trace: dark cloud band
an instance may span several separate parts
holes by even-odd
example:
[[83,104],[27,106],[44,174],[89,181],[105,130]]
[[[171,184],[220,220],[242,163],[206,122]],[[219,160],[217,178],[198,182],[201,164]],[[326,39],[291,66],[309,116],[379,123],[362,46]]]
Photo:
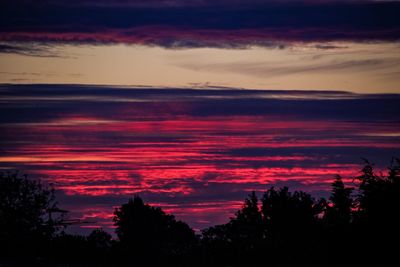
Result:
[[229,4],[221,0],[218,5],[182,6],[178,5],[168,6],[163,5],[150,7],[132,6],[121,6],[121,1],[113,2],[106,6],[102,5],[79,4],[65,5],[62,0],[50,5],[29,4],[29,0],[26,4],[3,4],[0,13],[0,41],[32,41],[72,43],[119,43],[153,45],[171,48],[194,47],[218,47],[239,48],[251,45],[268,46],[279,46],[279,42],[362,41],[397,41],[400,37],[400,2],[369,3],[354,1],[347,3],[342,2],[320,3],[313,2],[301,3],[276,2],[267,4],[258,3],[250,5]]

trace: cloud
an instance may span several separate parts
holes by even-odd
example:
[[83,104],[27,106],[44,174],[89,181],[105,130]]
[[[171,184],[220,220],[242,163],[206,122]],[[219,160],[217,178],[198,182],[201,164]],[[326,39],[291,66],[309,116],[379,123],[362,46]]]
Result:
[[[8,1],[3,3],[0,13],[0,40],[4,41],[91,44],[108,44],[119,43],[158,46],[175,49],[182,48],[210,47],[225,48],[245,48],[249,46],[282,47],[293,42],[360,41],[397,41],[400,36],[400,20],[398,13],[400,6],[399,2],[329,1],[323,3],[316,1],[293,2],[289,1],[275,1],[271,2],[257,1],[245,4],[241,1],[218,1],[210,6],[209,1],[192,1],[188,4],[181,1],[151,1],[144,5],[145,1],[89,1],[69,3],[65,1],[58,1],[45,4],[29,1],[14,3]],[[5,47],[3,51],[20,51]],[[328,48],[322,44],[321,48]]]
[[216,63],[202,64],[197,62],[195,63],[181,63],[177,66],[192,70],[201,70],[213,72],[217,71],[224,72],[233,72],[241,74],[264,77],[272,77],[289,75],[303,73],[321,73],[346,72],[351,71],[355,73],[357,72],[392,69],[400,65],[400,58],[382,58],[356,59],[338,59],[328,60],[324,62],[316,62],[312,60],[302,63],[283,62],[279,64],[271,64],[271,62],[244,62]]
[[[162,113],[165,117],[190,115],[195,117],[204,118],[212,116],[271,116],[275,117],[283,115],[291,117],[299,116],[321,120],[332,119],[336,120],[377,121],[384,119],[389,120],[397,120],[398,104],[400,98],[398,94],[358,94],[341,91],[290,91],[268,90],[256,90],[229,88],[204,88],[195,90],[186,88],[126,87],[75,85],[50,85],[0,85],[1,100],[0,113],[0,123],[22,122],[30,122],[34,123],[64,118],[63,112],[74,115],[74,110],[78,109],[89,118],[96,118],[97,113],[102,119],[113,120],[118,120],[128,112],[129,116],[125,119],[151,118]],[[37,110],[36,103],[40,103],[41,109]],[[131,107],[134,102],[136,108]],[[374,108],[378,105],[379,109]]]
[[383,170],[391,156],[399,156],[399,95],[363,95],[345,92],[279,91],[204,88],[198,89],[123,87],[71,85],[4,85],[0,86],[0,136],[1,144],[0,169],[17,168],[35,178],[40,177],[46,182],[55,184],[61,207],[72,211],[71,217],[93,219],[100,226],[110,229],[113,209],[137,193],[153,205],[160,206],[199,229],[218,223],[224,223],[242,204],[243,199],[252,189],[261,192],[271,186],[288,186],[324,197],[335,174],[340,174],[347,179],[358,175],[360,157],[366,157]]
[[40,44],[33,42],[26,43],[10,42],[0,43],[0,53],[16,54],[21,55],[27,56],[46,57],[64,57],[47,44]]
[[39,2],[35,0],[3,0],[2,3],[27,4],[32,4],[44,6],[54,4],[62,6],[102,6],[113,7],[117,6],[126,7],[160,7],[195,6],[199,7],[204,6],[237,5],[241,6],[263,4],[267,3],[271,4],[294,3],[317,3],[360,2],[364,3],[381,1],[382,2],[393,2],[397,0],[71,0],[42,0]]

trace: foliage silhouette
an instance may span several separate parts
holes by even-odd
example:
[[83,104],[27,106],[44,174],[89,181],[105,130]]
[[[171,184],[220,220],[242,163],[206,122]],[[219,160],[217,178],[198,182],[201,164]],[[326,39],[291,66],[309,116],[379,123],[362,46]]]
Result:
[[317,217],[322,211],[322,204],[316,201],[307,193],[300,191],[296,191],[293,193],[289,192],[288,187],[284,187],[279,190],[277,190],[273,187],[264,194],[262,205],[262,211],[264,220],[266,224],[267,234],[274,238],[275,233],[281,237],[289,235],[306,233],[317,224]]
[[41,249],[56,231],[55,225],[46,216],[48,210],[56,207],[53,189],[49,189],[38,181],[28,179],[26,175],[22,176],[17,172],[0,173],[0,252],[5,257],[16,257],[17,252],[23,252],[26,259],[32,256],[36,256],[45,253]]
[[255,253],[255,248],[259,247],[264,237],[264,230],[262,216],[259,207],[258,199],[254,191],[245,199],[242,209],[236,212],[235,217],[231,218],[230,222],[224,225],[220,225],[206,229],[202,233],[203,238],[202,241],[207,254],[205,265],[223,265],[229,263],[230,265],[235,264],[245,264],[242,260],[247,258],[247,266],[254,258],[252,254]]
[[361,171],[361,175],[357,178],[359,181],[359,194],[357,198],[357,211],[354,217],[355,222],[354,225],[355,238],[360,241],[357,248],[359,252],[366,255],[363,259],[364,263],[374,263],[377,265],[390,265],[393,260],[397,260],[395,256],[398,254],[396,245],[400,239],[400,213],[400,159],[394,158],[386,176],[382,174],[377,175],[373,164],[366,160],[364,166]]
[[[133,251],[136,262],[157,263],[174,260],[170,258],[186,253],[187,248],[196,242],[196,237],[193,230],[187,224],[180,221],[176,221],[173,215],[169,215],[163,212],[161,208],[155,207],[145,204],[140,197],[136,196],[115,210],[113,219],[116,227],[116,233],[119,239],[122,252],[131,254]],[[158,254],[160,257],[152,257],[153,254]]]
[[345,226],[349,224],[351,220],[352,214],[352,210],[354,207],[354,201],[351,196],[353,188],[346,188],[344,184],[340,175],[337,175],[335,180],[332,184],[332,190],[330,200],[332,205],[326,207],[324,218],[326,221],[326,223],[338,226]]
[[111,247],[112,243],[112,237],[109,233],[104,231],[102,228],[99,228],[92,231],[87,238],[88,242],[93,246],[96,248],[107,248]]
[[[333,252],[336,254],[329,253],[324,257],[329,258],[330,265],[344,265],[343,258],[351,258],[351,254],[355,249],[350,245],[354,243],[354,236],[352,233],[351,224],[353,220],[353,210],[355,207],[355,202],[352,196],[353,188],[346,187],[340,175],[337,175],[331,186],[332,186],[331,196],[329,197],[330,203],[326,203],[324,213],[322,220],[323,226],[322,239],[319,243],[329,252]],[[351,264],[357,266],[354,262]]]
[[[141,198],[136,196],[115,210],[113,219],[118,239],[113,239],[110,234],[101,229],[94,229],[87,237],[59,232],[46,216],[46,210],[56,207],[52,191],[39,183],[20,176],[16,173],[0,174],[0,230],[1,244],[0,265],[13,266],[115,266],[277,266],[323,266],[327,267],[350,266],[388,266],[395,262],[398,248],[400,217],[400,159],[393,159],[386,175],[376,173],[374,165],[367,161],[353,182],[355,188],[346,186],[340,175],[333,180],[330,199],[314,199],[310,194],[300,191],[291,192],[287,187],[276,189],[272,187],[265,192],[259,202],[256,192],[251,192],[245,200],[242,207],[226,224],[218,225],[203,230],[200,239],[186,223],[176,220],[174,216],[167,214],[160,208],[145,204]],[[15,260],[19,255],[28,255],[26,262]],[[3,257],[7,255],[14,255],[14,261],[12,257]],[[26,245],[25,251],[22,244]]]

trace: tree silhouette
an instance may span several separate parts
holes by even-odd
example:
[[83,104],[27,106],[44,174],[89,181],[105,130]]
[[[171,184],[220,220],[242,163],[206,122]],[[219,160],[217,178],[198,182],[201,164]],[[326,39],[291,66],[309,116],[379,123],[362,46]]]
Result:
[[324,216],[328,224],[333,224],[337,226],[339,225],[342,226],[347,225],[350,223],[352,216],[352,209],[354,205],[351,195],[353,188],[346,188],[344,184],[340,175],[337,175],[335,180],[332,184],[332,188],[331,195],[329,199],[331,201],[331,205],[328,205]]
[[262,215],[258,206],[258,199],[254,191],[244,200],[244,204],[242,208],[236,212],[235,217],[232,217],[228,223],[224,225],[218,225],[204,230],[202,235],[205,240],[218,240],[232,242],[237,242],[259,239],[263,237],[263,226]]
[[[136,261],[143,261],[156,263],[176,254],[184,253],[187,248],[192,244],[196,242],[196,238],[193,230],[185,223],[175,220],[174,216],[164,213],[160,207],[153,207],[144,203],[140,197],[136,196],[115,210],[114,215],[114,221],[116,228],[116,232],[120,241],[121,247],[127,251],[135,252]],[[163,255],[158,258],[150,257],[154,254]]]
[[96,265],[111,266],[113,261],[112,258],[113,246],[115,246],[115,242],[110,234],[101,228],[97,228],[92,231],[86,238],[87,242],[87,251],[86,256],[91,263],[96,263]]
[[103,249],[111,247],[112,243],[112,237],[109,233],[105,232],[102,228],[99,228],[92,231],[87,238],[88,241],[93,247]]
[[290,192],[287,186],[277,190],[273,186],[264,193],[262,201],[262,212],[266,230],[266,239],[268,246],[268,250],[277,256],[271,259],[271,265],[282,266],[292,266],[297,265],[301,266],[305,262],[310,266],[315,257],[315,252],[318,248],[317,246],[319,234],[319,216],[323,209],[323,201],[317,201],[308,194],[301,191]]
[[365,161],[365,165],[361,171],[361,175],[357,178],[360,182],[359,188],[358,205],[359,216],[363,219],[369,220],[378,217],[380,206],[382,205],[381,200],[381,196],[383,196],[383,191],[385,187],[385,181],[383,177],[380,177],[375,173],[373,164],[366,160]]
[[317,217],[322,211],[322,205],[320,202],[316,202],[309,194],[301,191],[296,191],[293,193],[289,192],[288,186],[277,190],[272,186],[264,195],[262,201],[262,210],[263,216],[267,229],[267,234],[273,236],[277,235],[281,236],[286,235],[291,235],[294,233],[302,233],[314,227],[317,221]]
[[244,201],[242,208],[225,224],[214,226],[202,231],[202,237],[199,243],[193,231],[186,223],[176,220],[174,216],[167,214],[160,208],[145,204],[141,198],[136,196],[115,210],[113,219],[118,240],[113,240],[110,234],[101,229],[95,229],[87,237],[55,231],[56,224],[46,216],[46,211],[57,211],[52,191],[36,181],[32,181],[15,173],[0,173],[0,265],[13,263],[10,258],[25,259],[22,265],[58,266],[202,266],[287,266],[324,266],[328,267],[349,266],[389,266],[396,261],[397,249],[396,245],[400,237],[400,159],[393,159],[387,173],[377,175],[372,163],[366,161],[358,177],[357,200],[352,199],[352,188],[346,187],[341,177],[337,176],[332,183],[331,195],[327,201],[323,199],[315,200],[310,194],[300,191],[290,192],[287,186],[276,190],[273,186],[265,192],[260,205],[256,193],[252,192]]
[[244,201],[243,207],[235,213],[235,217],[231,218],[227,224],[211,227],[202,231],[203,243],[206,249],[207,258],[204,265],[208,266],[211,265],[218,266],[230,264],[235,265],[245,265],[249,266],[255,263],[256,259],[256,248],[260,247],[260,244],[264,236],[263,234],[264,230],[261,212],[260,213],[258,198],[253,190]]
[[[345,265],[346,263],[345,259],[350,257],[350,253],[352,253],[354,241],[354,236],[352,236],[351,226],[353,214],[354,202],[351,196],[353,189],[345,186],[340,175],[337,175],[335,180],[331,184],[332,188],[331,191],[330,202],[325,205],[326,209],[323,218],[323,224],[324,232],[321,234],[319,243],[322,247],[327,248],[319,253],[319,257],[329,259],[330,265],[337,266]],[[356,265],[354,261],[351,265]]]
[[230,238],[235,241],[245,241],[254,242],[258,239],[263,239],[263,227],[262,216],[260,210],[258,206],[258,199],[254,191],[244,200],[244,205],[241,210],[237,211],[236,217],[232,218],[230,223],[230,227],[229,231],[231,231]]
[[388,172],[387,176],[382,175],[377,175],[374,169],[374,165],[366,160],[365,165],[361,171],[361,175],[356,178],[360,181],[359,187],[358,206],[358,219],[365,223],[378,225],[384,222],[389,223],[398,221],[397,212],[400,205],[400,200],[399,196],[400,188],[400,177],[399,172],[400,160],[395,158],[392,162],[392,165],[388,168]]
[[23,251],[28,255],[40,253],[38,250],[42,249],[47,240],[49,240],[55,231],[55,226],[48,223],[46,216],[47,210],[56,206],[53,190],[44,186],[38,181],[28,179],[26,175],[22,176],[17,172],[8,172],[6,173],[0,173],[0,245],[4,247],[0,250],[10,256],[14,255]]
[[[400,159],[393,159],[387,175],[377,175],[373,164],[365,159],[365,165],[361,171],[361,175],[356,178],[359,180],[358,210],[355,219],[355,228],[356,238],[360,240],[358,250],[365,254],[364,262],[373,262],[385,265],[392,261],[397,253],[396,247],[392,245],[400,240],[400,177],[399,173],[400,165]],[[375,246],[371,244],[379,244],[379,246]]]

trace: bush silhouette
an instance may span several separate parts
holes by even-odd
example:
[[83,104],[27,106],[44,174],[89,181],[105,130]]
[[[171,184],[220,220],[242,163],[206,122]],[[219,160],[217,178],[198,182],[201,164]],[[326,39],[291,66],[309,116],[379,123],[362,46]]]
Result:
[[109,233],[104,231],[102,228],[99,228],[92,231],[87,238],[88,242],[94,247],[103,249],[111,247],[112,243],[112,237]]

